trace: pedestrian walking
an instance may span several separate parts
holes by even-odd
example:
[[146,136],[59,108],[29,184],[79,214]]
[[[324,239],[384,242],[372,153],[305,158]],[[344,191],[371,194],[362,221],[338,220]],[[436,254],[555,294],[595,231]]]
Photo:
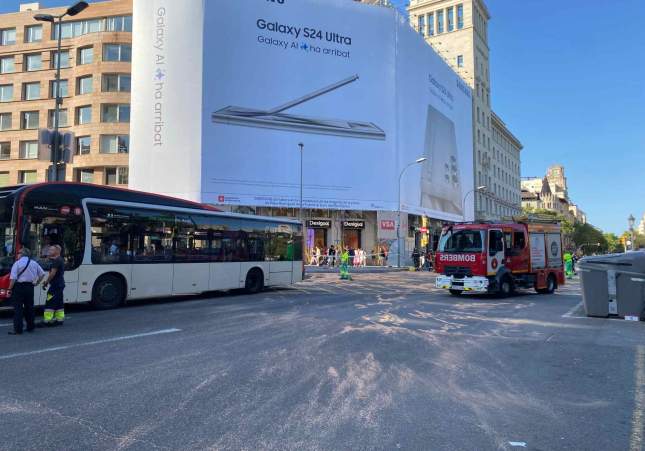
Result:
[[336,250],[334,246],[335,245],[331,245],[329,251],[329,265],[332,267],[334,267],[336,262]]
[[419,270],[420,258],[420,254],[418,248],[415,247],[412,254],[412,257],[415,271],[417,271]]
[[14,308],[13,331],[9,331],[9,335],[20,335],[23,331],[23,316],[26,323],[26,328],[27,332],[32,332],[35,327],[34,300],[34,287],[45,277],[46,273],[38,263],[31,259],[31,254],[29,249],[23,247],[18,252],[18,259],[13,265],[10,272],[10,280],[9,291]]
[[64,275],[64,261],[61,255],[61,247],[58,245],[51,245],[48,256],[50,263],[50,268],[49,273],[43,285],[43,289],[47,289],[47,293],[43,318],[42,327],[61,326],[64,324],[65,315],[64,310],[64,290],[65,286]]

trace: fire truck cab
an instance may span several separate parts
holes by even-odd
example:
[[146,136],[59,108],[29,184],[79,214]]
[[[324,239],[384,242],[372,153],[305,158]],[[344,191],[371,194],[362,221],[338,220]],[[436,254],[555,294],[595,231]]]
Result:
[[455,224],[444,228],[435,257],[435,267],[438,274],[435,285],[439,288],[448,289],[452,295],[460,295],[465,292],[496,293],[505,296],[511,295],[516,288],[532,288],[541,293],[551,293],[559,286],[565,283],[560,223],[552,221],[515,220],[510,222],[491,223],[487,222]]

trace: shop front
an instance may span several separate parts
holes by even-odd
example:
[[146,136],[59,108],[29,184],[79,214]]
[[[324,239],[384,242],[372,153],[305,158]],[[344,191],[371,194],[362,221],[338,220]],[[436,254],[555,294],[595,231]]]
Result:
[[358,249],[362,247],[362,233],[365,228],[365,220],[343,220],[342,223],[342,242],[344,246],[353,249]]
[[331,219],[312,219],[306,221],[307,233],[307,249],[313,249],[317,248],[321,249],[325,249],[328,247],[329,239],[329,231],[331,228],[332,223]]

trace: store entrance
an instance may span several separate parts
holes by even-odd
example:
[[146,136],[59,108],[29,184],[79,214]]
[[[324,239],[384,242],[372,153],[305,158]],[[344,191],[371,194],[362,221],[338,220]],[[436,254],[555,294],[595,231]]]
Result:
[[317,247],[322,250],[327,247],[327,229],[309,229],[313,231],[313,246],[311,246],[315,248]]
[[361,248],[361,230],[353,229],[343,229],[343,245],[351,249],[356,249]]

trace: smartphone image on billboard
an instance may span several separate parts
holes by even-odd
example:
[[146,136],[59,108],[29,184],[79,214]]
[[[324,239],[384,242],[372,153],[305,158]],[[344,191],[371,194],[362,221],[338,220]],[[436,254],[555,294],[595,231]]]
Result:
[[428,160],[422,165],[421,186],[421,207],[461,215],[463,214],[462,197],[462,192],[455,127],[453,121],[429,104],[427,111],[424,150],[424,155]]
[[332,135],[365,139],[385,140],[386,134],[381,128],[371,122],[352,120],[318,118],[284,113],[284,111],[328,93],[358,80],[358,74],[347,78],[288,102],[284,104],[268,110],[257,109],[234,106],[228,106],[212,113],[211,120],[215,123],[302,132],[307,133]]

